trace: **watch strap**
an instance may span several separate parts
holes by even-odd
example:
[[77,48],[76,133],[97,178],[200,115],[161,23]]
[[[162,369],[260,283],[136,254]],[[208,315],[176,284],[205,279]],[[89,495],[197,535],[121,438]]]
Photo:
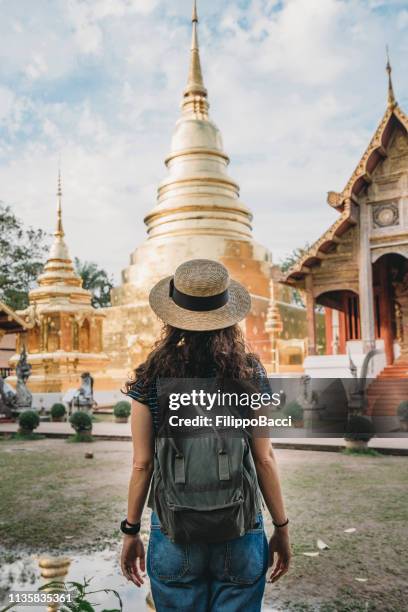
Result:
[[121,522],[120,527],[121,531],[126,535],[135,535],[139,534],[141,526],[140,522],[135,524],[129,523],[126,518]]

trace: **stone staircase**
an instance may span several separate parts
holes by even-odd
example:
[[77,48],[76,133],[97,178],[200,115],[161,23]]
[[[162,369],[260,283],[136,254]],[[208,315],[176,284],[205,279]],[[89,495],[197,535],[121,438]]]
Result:
[[368,414],[374,417],[387,417],[396,416],[397,407],[401,401],[408,400],[408,359],[399,360],[383,369],[376,378],[369,386],[367,391],[368,409]]

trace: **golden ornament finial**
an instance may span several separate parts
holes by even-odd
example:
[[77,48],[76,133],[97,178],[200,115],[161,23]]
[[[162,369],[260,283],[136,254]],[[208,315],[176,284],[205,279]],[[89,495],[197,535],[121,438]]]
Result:
[[193,5],[192,21],[194,24],[194,22],[198,23],[198,17],[197,4],[196,0],[194,0]]
[[397,104],[395,97],[392,80],[392,69],[389,56],[389,49],[387,44],[386,47],[386,53],[387,59],[386,70],[388,74],[388,106],[392,108],[394,108]]
[[57,211],[57,223],[56,230],[54,235],[58,237],[64,237],[64,232],[62,222],[62,184],[61,173],[61,169],[59,166],[58,175],[57,196],[58,200]]
[[187,86],[184,93],[184,98],[193,95],[201,96],[205,98],[207,97],[207,91],[204,85],[201,66],[198,37],[198,13],[196,0],[194,0],[192,16],[192,33],[191,54],[190,67]]

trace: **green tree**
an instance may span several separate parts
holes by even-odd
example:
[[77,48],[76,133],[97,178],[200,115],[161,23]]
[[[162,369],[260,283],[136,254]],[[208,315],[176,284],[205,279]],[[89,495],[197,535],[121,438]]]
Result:
[[113,278],[103,269],[93,262],[83,262],[76,258],[75,259],[75,267],[78,274],[82,279],[84,288],[92,292],[92,305],[96,308],[102,308],[111,306],[110,292],[113,287]]
[[0,201],[0,299],[16,310],[23,309],[28,306],[28,292],[33,286],[44,265],[49,244],[49,235],[41,229],[27,228],[21,220],[16,217],[9,206]]
[[[284,273],[294,266],[299,259],[309,250],[311,244],[307,243],[303,246],[295,249],[284,258],[279,264],[280,268]],[[292,298],[292,303],[298,306],[305,307],[304,303],[300,293],[297,289],[293,289]]]
[[291,267],[295,265],[298,260],[310,249],[310,244],[306,243],[303,247],[296,248],[283,259],[280,261],[279,265],[282,271],[283,272],[287,272]]

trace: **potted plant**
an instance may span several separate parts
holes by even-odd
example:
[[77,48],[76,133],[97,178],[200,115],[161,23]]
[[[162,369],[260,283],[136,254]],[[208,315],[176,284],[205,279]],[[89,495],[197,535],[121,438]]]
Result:
[[354,415],[349,417],[346,427],[344,438],[346,442],[346,447],[352,449],[363,449],[367,447],[369,440],[375,435],[375,429],[371,419],[363,415]]
[[33,410],[25,410],[18,416],[19,428],[19,433],[22,435],[30,436],[37,427],[39,426],[40,420],[39,416],[37,412]]
[[70,417],[69,421],[76,433],[75,438],[74,436],[75,441],[82,441],[86,442],[88,441],[92,441],[92,421],[91,417],[88,413],[81,411],[75,411]]
[[283,415],[288,418],[291,417],[292,421],[292,427],[300,428],[304,426],[303,419],[303,407],[295,400],[290,401],[284,408],[282,412]]
[[51,410],[51,418],[53,422],[59,422],[64,421],[66,413],[66,409],[64,404],[60,403],[56,403],[52,405]]
[[131,404],[127,401],[120,401],[115,404],[113,409],[113,413],[115,418],[115,423],[127,423],[131,410]]
[[402,431],[408,432],[408,400],[403,400],[399,405],[397,409],[397,414],[399,418]]

